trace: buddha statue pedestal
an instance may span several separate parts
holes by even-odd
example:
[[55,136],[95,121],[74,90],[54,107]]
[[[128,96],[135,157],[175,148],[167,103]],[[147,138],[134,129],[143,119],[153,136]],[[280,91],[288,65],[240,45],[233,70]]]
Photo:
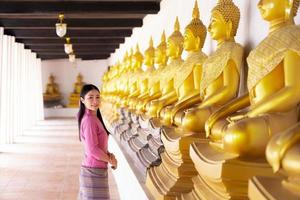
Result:
[[[173,199],[181,197],[181,194],[190,193],[193,187],[192,177],[194,177],[197,173],[193,163],[189,155],[189,150],[191,142],[206,140],[204,137],[200,138],[200,134],[194,133],[187,134],[183,135],[180,131],[176,132],[174,128],[171,132],[166,126],[161,129],[161,139],[164,145],[165,150],[161,155],[162,162],[159,166],[150,168],[147,175],[146,181],[146,185],[151,191],[155,197],[155,199]],[[166,130],[173,133],[166,135],[165,132]]]
[[49,108],[57,106],[61,106],[62,105],[61,102],[62,97],[59,95],[55,96],[51,96],[45,95],[43,96],[44,106],[45,108]]
[[130,125],[129,125],[131,121],[128,114],[125,110],[126,109],[123,108],[119,109],[120,120],[119,121],[115,128],[114,132],[117,137],[118,140],[120,141],[121,136],[124,132],[125,131],[129,129],[130,127]]
[[279,200],[283,199],[294,200],[299,200],[300,197],[293,193],[292,193],[281,185],[284,180],[283,178],[276,178],[261,176],[254,176],[249,182],[249,199],[252,200]]
[[198,172],[197,177],[193,178],[194,186],[194,192],[203,199],[246,199],[248,194],[248,180],[256,175],[262,175],[270,177],[274,177],[271,166],[267,163],[265,159],[254,159],[250,161],[239,158],[238,155],[224,152],[210,144],[208,141],[202,141],[193,143],[190,150],[190,156]]

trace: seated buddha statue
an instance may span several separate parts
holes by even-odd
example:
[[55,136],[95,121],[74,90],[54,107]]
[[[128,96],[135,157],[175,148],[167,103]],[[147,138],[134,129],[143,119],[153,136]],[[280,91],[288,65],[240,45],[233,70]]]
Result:
[[44,100],[47,101],[52,101],[61,99],[61,96],[58,85],[59,84],[55,83],[55,79],[53,75],[51,74],[48,79],[48,82],[46,86],[46,90],[44,94],[43,95]]
[[128,84],[129,78],[128,80],[128,75],[131,74],[132,63],[133,55],[133,49],[131,49],[129,55],[127,51],[123,59],[122,65],[121,76],[118,82],[118,90],[120,94],[118,95],[119,97],[119,101],[118,101],[122,108],[127,107],[127,103],[129,92],[129,88]]
[[206,28],[203,24],[199,18],[199,10],[198,5],[196,0],[195,5],[193,11],[193,18],[191,22],[187,25],[185,29],[184,40],[184,48],[188,53],[187,58],[179,69],[177,74],[174,79],[174,87],[176,91],[178,97],[178,101],[171,105],[164,108],[160,113],[160,118],[163,124],[170,127],[176,114],[181,116],[184,109],[188,108],[196,104],[201,102],[200,93],[200,84],[202,72],[202,66],[204,62],[207,57],[201,50],[204,44],[206,36]]
[[169,37],[167,43],[167,55],[170,60],[169,64],[161,71],[160,78],[160,84],[162,95],[159,99],[153,100],[150,103],[148,107],[147,114],[145,114],[149,117],[159,117],[159,114],[162,108],[171,104],[177,101],[177,95],[174,86],[174,78],[176,74],[178,68],[182,65],[183,61],[181,58],[181,56],[183,49],[183,43],[184,39],[180,31],[180,27],[178,18],[177,16],[174,27],[174,31]]
[[[155,99],[156,99],[160,98],[162,94],[160,88],[160,75],[162,70],[166,67],[167,63],[168,57],[166,53],[166,45],[167,47],[165,32],[163,31],[160,44],[158,45],[154,51],[154,57],[155,69],[151,75],[151,79],[147,80],[149,81],[149,96],[141,100],[139,107],[137,108],[138,112],[143,113],[147,110],[149,106],[149,102]],[[148,58],[151,60],[151,57]]]
[[140,76],[140,94],[137,98],[136,105],[136,111],[137,113],[141,113],[144,109],[145,103],[144,103],[146,99],[149,99],[150,95],[150,88],[152,88],[152,85],[150,85],[152,79],[155,71],[154,64],[154,62],[155,50],[153,46],[153,43],[152,36],[149,41],[149,47],[145,50],[144,55],[144,63],[143,68],[144,72],[143,74],[141,78]]
[[239,76],[243,54],[243,49],[241,45],[235,42],[234,37],[236,34],[238,27],[240,16],[239,8],[233,4],[232,0],[219,0],[218,4],[213,8],[210,23],[208,30],[212,39],[217,41],[217,49],[204,61],[202,69],[202,78],[200,84],[200,96],[202,100],[200,104],[185,110],[175,115],[174,120],[175,125],[179,127],[182,133],[187,132],[197,132],[204,133],[205,129],[204,128],[206,121],[213,112],[226,103],[235,98],[238,92],[239,84]]
[[76,78],[76,82],[74,83],[74,87],[73,91],[70,95],[69,99],[69,103],[68,107],[78,107],[79,105],[80,93],[81,89],[84,84],[84,82],[82,80],[83,78],[81,74],[78,74]]
[[271,0],[267,1],[261,0],[258,5],[262,18],[270,23],[269,34],[260,44],[251,51],[247,59],[248,66],[249,66],[247,83],[248,89],[248,93],[223,107],[210,118],[206,125],[207,134],[214,143],[226,152],[234,153],[241,157],[245,156],[252,157],[264,156],[267,143],[273,134],[284,131],[297,122],[298,118],[298,107],[300,100],[300,80],[298,77],[300,70],[299,66],[300,62],[300,28],[294,24],[294,16],[296,15],[299,5],[299,1],[291,0],[282,0],[284,1]]
[[137,45],[136,48],[136,52],[133,54],[132,59],[132,73],[130,79],[127,77],[129,79],[127,83],[127,86],[129,90],[129,94],[127,100],[127,104],[129,109],[131,110],[135,110],[136,100],[137,98],[140,94],[140,77],[141,77],[143,73],[142,66],[144,58],[142,54],[139,49],[139,45]]

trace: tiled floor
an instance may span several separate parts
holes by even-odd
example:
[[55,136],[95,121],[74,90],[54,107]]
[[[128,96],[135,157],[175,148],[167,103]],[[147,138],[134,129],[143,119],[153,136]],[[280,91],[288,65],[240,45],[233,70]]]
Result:
[[[0,200],[76,200],[78,189],[78,178],[83,148],[81,144],[78,140],[78,134],[75,120],[67,119],[52,119],[40,122],[37,126],[30,130],[25,132],[25,135],[16,139],[16,144],[0,146]],[[118,191],[111,171],[109,174],[111,199],[119,199]]]

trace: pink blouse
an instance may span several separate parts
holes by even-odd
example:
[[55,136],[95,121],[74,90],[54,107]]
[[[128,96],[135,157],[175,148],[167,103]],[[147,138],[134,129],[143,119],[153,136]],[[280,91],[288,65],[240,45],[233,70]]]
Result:
[[101,159],[108,151],[108,136],[100,121],[97,117],[97,116],[93,114],[91,110],[86,109],[85,113],[82,119],[80,128],[81,138],[82,142],[84,143],[85,151],[84,160],[83,158],[82,166],[94,168],[107,168],[107,162],[101,160]]

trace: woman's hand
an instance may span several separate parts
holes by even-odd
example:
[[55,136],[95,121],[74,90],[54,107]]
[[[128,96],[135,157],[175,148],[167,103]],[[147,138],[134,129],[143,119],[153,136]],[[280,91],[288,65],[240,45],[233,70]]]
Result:
[[112,169],[116,169],[117,167],[117,159],[116,159],[114,154],[112,153],[108,153],[109,157],[109,163],[111,164],[112,168]]

